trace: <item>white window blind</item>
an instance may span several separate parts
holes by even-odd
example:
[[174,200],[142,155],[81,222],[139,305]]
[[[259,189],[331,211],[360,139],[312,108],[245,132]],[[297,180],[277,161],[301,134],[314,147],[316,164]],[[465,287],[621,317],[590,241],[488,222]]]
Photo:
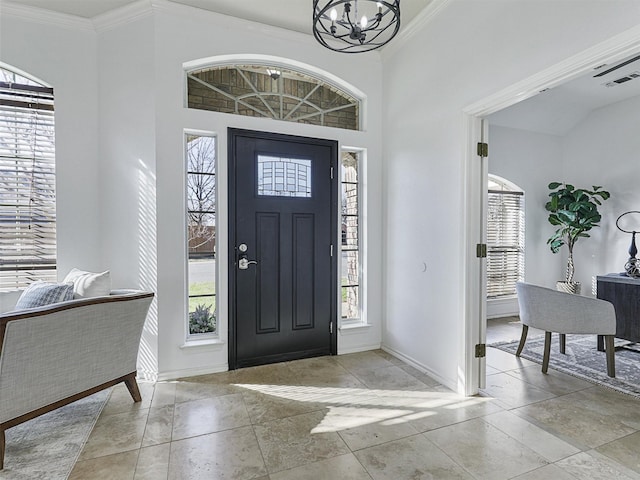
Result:
[[37,279],[56,281],[56,221],[54,111],[53,89],[41,85],[5,69],[0,70],[0,290],[9,290],[23,287]]
[[487,243],[487,298],[494,298],[515,295],[515,283],[524,278],[524,217],[523,192],[517,191],[489,190],[488,199]]

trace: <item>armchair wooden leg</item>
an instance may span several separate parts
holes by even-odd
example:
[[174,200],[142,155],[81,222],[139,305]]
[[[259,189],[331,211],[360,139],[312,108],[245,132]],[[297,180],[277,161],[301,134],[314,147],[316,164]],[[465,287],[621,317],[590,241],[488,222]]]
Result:
[[136,373],[134,372],[127,376],[127,377],[124,381],[125,384],[135,403],[136,402],[141,402],[142,398],[140,393],[136,379]]
[[0,429],[0,469],[1,471],[4,467],[5,444],[5,433],[4,428]]
[[551,332],[545,332],[545,338],[544,349],[542,369],[542,373],[547,373],[549,363],[551,343]]
[[607,369],[607,373],[609,377],[615,377],[615,356],[614,337],[615,336],[611,335],[604,336],[606,347],[606,355]]
[[519,357],[524,347],[527,336],[528,331],[528,327],[527,325],[523,325],[522,327],[522,331],[519,345],[515,354],[518,358]]
[[559,349],[561,354],[565,354],[566,350],[566,334],[559,333]]

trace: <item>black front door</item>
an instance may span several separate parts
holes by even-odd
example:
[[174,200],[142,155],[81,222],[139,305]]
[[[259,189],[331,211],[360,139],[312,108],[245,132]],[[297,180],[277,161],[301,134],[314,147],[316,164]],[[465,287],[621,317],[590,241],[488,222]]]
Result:
[[337,166],[338,145],[335,141],[233,129],[229,129],[230,249],[230,332],[229,365],[234,368],[336,353],[335,323],[337,294],[336,278],[337,255],[334,251],[337,234],[337,179],[332,178]]

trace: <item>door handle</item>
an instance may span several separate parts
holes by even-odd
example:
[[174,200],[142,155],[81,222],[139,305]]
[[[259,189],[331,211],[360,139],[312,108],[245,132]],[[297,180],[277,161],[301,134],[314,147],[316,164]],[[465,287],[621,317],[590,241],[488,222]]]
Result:
[[238,268],[241,270],[247,270],[249,267],[249,265],[253,264],[257,265],[257,261],[253,260],[249,260],[245,257],[244,256],[239,259],[238,264]]

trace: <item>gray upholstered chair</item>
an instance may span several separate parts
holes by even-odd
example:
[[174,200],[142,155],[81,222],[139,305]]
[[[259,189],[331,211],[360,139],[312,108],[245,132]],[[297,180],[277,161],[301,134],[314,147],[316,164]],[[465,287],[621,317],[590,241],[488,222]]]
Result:
[[523,325],[522,333],[516,356],[520,356],[525,343],[529,326],[545,331],[545,339],[542,372],[547,372],[549,362],[552,331],[561,334],[561,351],[564,352],[564,334],[586,334],[603,335],[605,342],[606,349],[607,375],[615,378],[614,338],[616,330],[616,319],[614,307],[610,302],[594,298],[561,292],[551,289],[522,282],[518,282],[516,286],[520,312],[520,319]]

